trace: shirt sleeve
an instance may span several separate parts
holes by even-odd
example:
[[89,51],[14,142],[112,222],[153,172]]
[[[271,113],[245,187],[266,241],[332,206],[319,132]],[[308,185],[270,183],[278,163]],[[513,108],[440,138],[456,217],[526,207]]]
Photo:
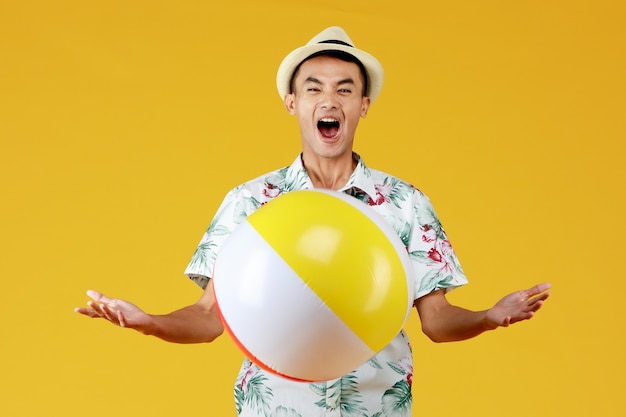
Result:
[[415,196],[413,208],[414,221],[411,227],[410,236],[407,249],[410,257],[415,279],[415,300],[434,291],[442,289],[449,291],[459,286],[467,284],[468,281],[449,240],[438,218],[430,201],[425,195],[418,191]]
[[238,201],[237,188],[228,193],[203,236],[194,253],[184,273],[194,282],[204,289],[212,277],[213,269],[218,250],[226,239],[246,217]]

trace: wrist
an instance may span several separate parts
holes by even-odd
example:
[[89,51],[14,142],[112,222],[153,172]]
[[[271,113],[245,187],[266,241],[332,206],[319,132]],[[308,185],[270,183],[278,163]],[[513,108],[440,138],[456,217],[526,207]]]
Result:
[[496,320],[492,319],[490,314],[491,310],[491,309],[486,311],[482,321],[482,325],[485,331],[493,330],[497,329],[500,325]]
[[135,328],[136,330],[144,335],[151,336],[157,335],[158,331],[158,325],[157,321],[153,315],[147,315],[148,318],[145,323]]

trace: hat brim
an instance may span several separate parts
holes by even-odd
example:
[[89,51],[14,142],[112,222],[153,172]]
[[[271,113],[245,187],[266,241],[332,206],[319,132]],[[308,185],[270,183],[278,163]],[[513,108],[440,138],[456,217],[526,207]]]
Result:
[[377,59],[368,53],[351,46],[331,43],[318,43],[304,46],[296,49],[286,56],[280,65],[277,74],[276,81],[279,94],[282,100],[286,95],[291,93],[290,88],[291,79],[296,68],[304,61],[311,56],[320,52],[327,51],[341,51],[353,56],[362,63],[367,74],[368,80],[369,90],[366,94],[372,102],[377,98],[382,88],[383,78],[384,74],[383,67]]

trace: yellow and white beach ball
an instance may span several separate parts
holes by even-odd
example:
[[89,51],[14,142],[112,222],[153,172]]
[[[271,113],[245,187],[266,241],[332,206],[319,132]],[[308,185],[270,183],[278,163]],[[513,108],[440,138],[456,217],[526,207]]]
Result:
[[339,378],[361,365],[385,347],[401,330],[412,308],[414,287],[406,248],[388,223],[364,203],[343,193],[326,190],[303,190],[284,194],[267,203],[241,223],[222,245],[217,256],[212,281],[218,309],[227,331],[246,356],[262,368],[287,378],[304,381],[319,381]]

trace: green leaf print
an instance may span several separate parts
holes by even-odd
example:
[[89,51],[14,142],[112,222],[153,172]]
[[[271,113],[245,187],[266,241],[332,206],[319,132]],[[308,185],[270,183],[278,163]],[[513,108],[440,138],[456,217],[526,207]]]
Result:
[[388,389],[384,394],[382,400],[382,404],[383,414],[387,416],[402,417],[410,417],[412,404],[411,388],[406,380],[402,380],[395,383],[392,388]]
[[224,223],[221,220],[225,210],[220,210],[222,211],[218,212],[210,224],[205,234],[209,236],[215,234],[222,235],[230,233],[230,231],[227,227],[220,225]]
[[[306,169],[302,168],[298,171],[294,173],[296,174],[292,176],[287,176],[285,179],[284,188],[287,192],[297,190],[304,189],[306,188],[308,175],[305,170]],[[288,170],[288,167],[280,171],[283,175],[282,171]]]
[[245,219],[247,217],[247,213],[240,201],[236,201],[238,202],[235,202],[234,207],[232,211],[232,221],[237,225],[241,224]]
[[316,393],[323,398],[314,404],[326,410],[332,410],[338,407],[341,409],[341,416],[346,417],[367,417],[366,413],[367,409],[363,406],[360,393],[358,389],[358,384],[357,377],[351,373],[337,380],[325,382],[310,384],[310,388]]
[[[215,251],[211,250],[216,246],[211,240],[200,244],[195,251],[190,262],[189,268],[194,271],[198,271],[202,275],[210,277],[211,272],[206,270],[206,266],[213,262],[216,256]],[[200,278],[196,276],[190,278],[204,289],[208,281],[198,279]]]
[[[398,208],[402,208],[402,204],[399,203],[406,201],[407,196],[411,194],[411,187],[406,183],[396,178],[391,179],[392,188],[389,197],[390,201]],[[384,182],[387,183],[387,177]]]
[[454,257],[450,257],[449,259],[453,265],[457,273],[464,276],[465,274],[458,260],[458,258]]
[[291,408],[287,408],[282,406],[278,406],[275,410],[270,416],[271,417],[302,417],[297,411]]
[[216,245],[210,241],[206,241],[198,245],[193,255],[190,263],[191,267],[195,270],[208,262],[210,256],[209,254],[211,248]]
[[431,269],[421,280],[418,292],[423,292],[425,291],[430,292],[433,288],[437,288],[440,280],[442,275],[440,271]]
[[250,379],[246,384],[244,393],[242,386],[242,393],[243,397],[242,406],[245,404],[262,415],[270,415],[270,408],[269,401],[273,396],[271,389],[266,384],[267,378],[262,374],[257,374]]
[[455,280],[454,276],[450,275],[449,275],[444,278],[438,282],[436,289],[446,289],[448,288],[455,287]]
[[[221,226],[217,226],[219,223],[213,220],[203,238],[203,240],[196,248],[189,265],[188,269],[195,271],[199,274],[210,277],[212,271],[207,270],[207,265],[211,265],[217,256],[216,250],[217,246],[213,237],[228,235],[230,231],[227,227]],[[196,277],[190,278],[203,288],[205,288],[207,281],[204,279],[201,280]]]
[[420,263],[427,264],[431,264],[432,260],[429,256],[427,251],[410,251],[412,252],[408,252],[410,258]]
[[357,155],[358,159],[358,163],[361,168],[363,171],[364,176],[369,179],[370,178],[372,177],[372,173],[370,169],[366,167],[364,163],[362,158],[359,158],[361,157]]
[[[256,211],[257,209],[261,207],[261,202],[255,198],[253,197],[247,197],[244,199],[249,207],[248,208],[250,212]],[[246,209],[242,208],[243,214],[239,213],[239,216],[243,216],[245,219],[246,215],[245,213]],[[240,218],[242,217],[237,217]]]
[[367,194],[359,189],[353,187],[348,190],[346,190],[346,193],[364,203],[368,203],[368,202],[370,198]]
[[383,369],[382,365],[381,365],[379,360],[378,360],[377,356],[375,356],[368,360],[367,364],[370,366],[371,366],[376,369]]
[[395,372],[401,375],[405,375],[406,373],[404,369],[401,366],[394,362],[387,362],[387,365]]
[[241,379],[237,380],[237,381],[235,385],[234,392],[234,396],[237,415],[240,415],[241,412],[243,407],[244,401],[244,394],[242,389],[241,388]]
[[439,220],[434,211],[434,209],[430,203],[426,204],[421,204],[417,206],[415,210],[419,225],[427,226],[435,231],[438,238],[446,241],[447,237]]
[[404,246],[408,248],[411,234],[411,224],[403,220],[398,217],[392,216],[389,217],[385,216],[385,218],[392,226],[392,227],[401,240]]

